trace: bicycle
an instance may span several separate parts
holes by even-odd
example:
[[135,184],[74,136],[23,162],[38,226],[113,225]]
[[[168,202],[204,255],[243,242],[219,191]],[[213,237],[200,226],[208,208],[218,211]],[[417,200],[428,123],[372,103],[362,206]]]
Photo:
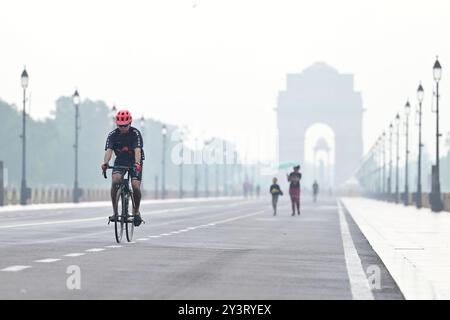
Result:
[[[131,198],[133,211],[134,212],[135,204],[132,188],[130,186],[130,170],[134,170],[134,167],[122,166],[109,166],[109,164],[107,169],[115,169],[126,170],[125,174],[124,174],[120,183],[117,187],[116,196],[116,201],[117,213],[119,213],[119,207],[120,209],[120,214],[114,213],[114,217],[109,219],[108,225],[110,222],[114,222],[115,230],[115,238],[117,243],[120,243],[122,239],[124,230],[125,228],[127,241],[130,242],[132,241],[134,230],[134,214],[129,215],[129,201]],[[103,171],[103,175],[105,179],[107,179],[106,172],[107,171]],[[118,206],[120,201],[120,207]]]

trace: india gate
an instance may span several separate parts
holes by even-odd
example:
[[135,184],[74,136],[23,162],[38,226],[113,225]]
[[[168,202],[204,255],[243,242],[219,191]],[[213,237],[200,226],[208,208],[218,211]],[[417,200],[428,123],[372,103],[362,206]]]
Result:
[[[277,103],[278,157],[280,162],[299,161],[302,166],[302,171],[304,178],[309,176],[308,182],[315,178],[306,168],[311,168],[311,164],[305,163],[305,136],[308,129],[317,123],[324,124],[331,128],[334,134],[334,161],[330,172],[333,176],[333,182],[330,187],[338,187],[349,178],[357,167],[363,153],[362,130],[362,122],[363,110],[361,93],[354,90],[353,74],[342,74],[332,67],[324,63],[318,63],[309,67],[298,74],[288,74],[285,90],[279,92]],[[317,137],[318,141],[323,137]]]

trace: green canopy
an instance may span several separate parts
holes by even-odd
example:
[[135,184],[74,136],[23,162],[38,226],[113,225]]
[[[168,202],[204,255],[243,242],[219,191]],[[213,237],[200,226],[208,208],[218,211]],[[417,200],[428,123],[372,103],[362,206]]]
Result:
[[296,166],[301,164],[297,161],[291,161],[287,162],[283,162],[278,165],[278,169],[283,169],[294,168],[292,167]]

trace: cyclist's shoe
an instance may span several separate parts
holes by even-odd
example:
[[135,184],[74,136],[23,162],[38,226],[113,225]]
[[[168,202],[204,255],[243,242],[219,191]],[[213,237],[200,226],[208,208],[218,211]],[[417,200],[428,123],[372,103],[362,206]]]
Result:
[[108,217],[109,221],[108,219],[108,224],[111,222],[115,222],[117,218],[118,215],[117,214],[113,214],[113,215]]
[[134,219],[134,226],[136,227],[140,226],[142,222],[146,223],[142,220],[140,213],[138,211],[136,214],[135,212]]

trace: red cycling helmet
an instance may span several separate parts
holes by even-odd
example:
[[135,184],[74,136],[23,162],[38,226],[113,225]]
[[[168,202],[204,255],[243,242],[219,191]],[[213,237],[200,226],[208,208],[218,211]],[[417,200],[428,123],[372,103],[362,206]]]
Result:
[[119,110],[116,115],[116,124],[119,125],[126,125],[131,124],[132,120],[132,118],[131,113],[127,110]]

